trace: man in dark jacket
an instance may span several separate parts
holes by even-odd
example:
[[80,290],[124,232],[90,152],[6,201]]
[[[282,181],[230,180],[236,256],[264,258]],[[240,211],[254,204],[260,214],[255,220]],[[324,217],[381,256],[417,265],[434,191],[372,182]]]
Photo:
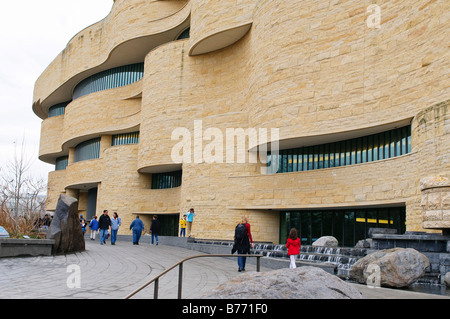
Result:
[[111,227],[111,221],[109,216],[108,215],[108,211],[106,210],[104,210],[98,221],[98,224],[100,232],[100,243],[101,245],[106,244],[107,234],[108,236],[110,225]]
[[153,246],[154,242],[154,238],[156,238],[156,245],[158,245],[158,236],[161,230],[161,225],[159,220],[158,219],[157,215],[154,215],[153,218],[152,224],[150,229],[152,240],[151,238],[151,243]]

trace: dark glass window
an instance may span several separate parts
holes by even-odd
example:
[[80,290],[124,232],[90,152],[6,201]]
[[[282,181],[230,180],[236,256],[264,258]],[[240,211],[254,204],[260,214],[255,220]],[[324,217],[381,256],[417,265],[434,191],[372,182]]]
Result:
[[68,101],[68,102],[61,103],[53,106],[49,108],[48,118],[53,117],[59,116],[65,114],[65,110],[66,106],[72,101]]
[[81,82],[74,88],[73,99],[79,98],[88,94],[105,90],[125,86],[138,81],[143,77],[144,71],[144,63],[139,63],[135,64],[129,65],[119,67],[104,71],[89,77]]
[[61,170],[65,170],[68,165],[68,156],[63,156],[65,157],[60,157],[56,159],[55,170],[57,171]]
[[277,172],[279,173],[312,170],[350,165],[375,161],[390,158],[407,154],[411,152],[411,127],[407,126],[389,131],[353,139],[319,145],[283,150],[279,151],[278,159],[268,153],[268,166],[273,165],[271,174]]
[[176,172],[162,173],[158,173],[152,174],[152,189],[164,189],[175,188],[181,186],[182,180],[182,171],[174,171]]
[[157,216],[161,224],[161,230],[160,235],[163,236],[178,236],[179,223],[180,219],[179,214],[173,215],[163,215],[161,214]]
[[406,230],[405,220],[406,216],[406,207],[393,207],[391,208],[348,209],[335,210],[311,211],[293,211],[280,213],[280,243],[282,244],[286,242],[290,229],[295,228],[300,231],[299,236],[303,245],[310,245],[321,236],[333,236],[339,241],[339,245],[351,247],[355,245],[359,240],[368,238],[369,229],[373,227],[396,229],[398,234],[403,234]]
[[98,159],[100,156],[100,138],[96,138],[82,143],[78,145],[75,149],[74,162],[78,162],[88,160],[94,159]]
[[133,144],[138,144],[139,142],[139,132],[134,132],[132,133],[128,133],[116,135],[113,135],[112,142],[112,146],[124,145]]
[[177,40],[190,38],[190,27],[186,29],[178,36]]

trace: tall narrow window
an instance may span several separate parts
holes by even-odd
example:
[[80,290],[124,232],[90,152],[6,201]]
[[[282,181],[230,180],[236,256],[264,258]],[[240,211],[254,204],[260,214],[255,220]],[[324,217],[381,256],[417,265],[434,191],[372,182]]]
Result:
[[127,133],[115,135],[113,135],[112,142],[112,146],[124,145],[133,144],[138,144],[139,142],[139,132],[134,132],[132,133]]

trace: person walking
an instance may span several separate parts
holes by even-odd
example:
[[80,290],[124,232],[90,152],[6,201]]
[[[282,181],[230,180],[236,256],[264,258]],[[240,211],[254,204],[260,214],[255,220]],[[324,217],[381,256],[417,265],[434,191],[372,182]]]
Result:
[[288,249],[288,255],[290,259],[290,269],[295,269],[296,267],[295,259],[300,253],[300,249],[301,245],[300,238],[298,238],[298,233],[296,229],[292,228],[289,233],[289,237],[287,240],[286,248]]
[[154,215],[153,217],[152,224],[150,228],[151,236],[151,242],[152,246],[154,243],[154,239],[156,239],[156,246],[159,243],[158,236],[161,230],[161,225],[157,215]]
[[187,236],[190,237],[191,235],[192,226],[193,220],[196,215],[195,211],[194,213],[194,208],[190,208],[190,209],[186,214],[187,218],[186,223],[187,221]]
[[184,214],[182,218],[181,218],[179,223],[180,225],[180,237],[185,237],[186,235],[186,214]]
[[81,221],[81,226],[83,234],[83,236],[85,235],[86,231],[86,226],[87,226],[84,219]]
[[111,225],[111,220],[109,216],[108,215],[108,210],[104,210],[103,213],[104,214],[100,216],[98,223],[99,223],[100,237],[100,243],[101,245],[106,244],[106,241],[108,234],[109,229]]
[[94,241],[99,228],[99,225],[97,220],[97,216],[94,216],[89,225],[90,231],[91,229],[90,235],[90,239]]
[[[241,255],[250,254],[250,249],[253,248],[253,239],[251,233],[251,229],[248,216],[243,216],[240,223],[236,226],[235,230],[235,234],[234,243],[232,250],[232,254],[237,251],[238,254]],[[245,271],[246,257],[238,257],[238,272]]]
[[119,228],[121,225],[121,220],[116,212],[113,213],[113,217],[111,220],[111,244],[114,245],[117,239],[117,235]]
[[48,231],[49,227],[51,224],[51,219],[50,219],[48,214],[46,214],[42,220],[42,226],[44,231]]
[[139,216],[136,216],[136,219],[131,223],[130,228],[133,232],[133,245],[139,245],[139,242],[142,232],[145,228],[143,223],[140,219]]

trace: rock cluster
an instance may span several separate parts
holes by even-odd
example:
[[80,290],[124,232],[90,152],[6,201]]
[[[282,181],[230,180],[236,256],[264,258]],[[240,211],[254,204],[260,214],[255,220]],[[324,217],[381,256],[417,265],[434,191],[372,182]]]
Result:
[[335,237],[331,236],[322,236],[324,237],[320,237],[319,239],[312,243],[312,246],[318,246],[333,247],[337,247],[338,245],[338,241]]
[[226,283],[220,285],[212,291],[204,295],[202,299],[362,299],[361,293],[351,285],[319,268],[306,266],[293,269],[283,269],[262,273],[250,273],[239,276]]
[[[407,287],[415,282],[425,274],[426,268],[430,266],[430,262],[426,256],[411,248],[393,248],[374,252],[359,260],[353,265],[350,271],[350,278],[360,283],[366,284],[370,280],[378,278],[378,285],[386,287]],[[372,281],[370,284],[374,284]]]

